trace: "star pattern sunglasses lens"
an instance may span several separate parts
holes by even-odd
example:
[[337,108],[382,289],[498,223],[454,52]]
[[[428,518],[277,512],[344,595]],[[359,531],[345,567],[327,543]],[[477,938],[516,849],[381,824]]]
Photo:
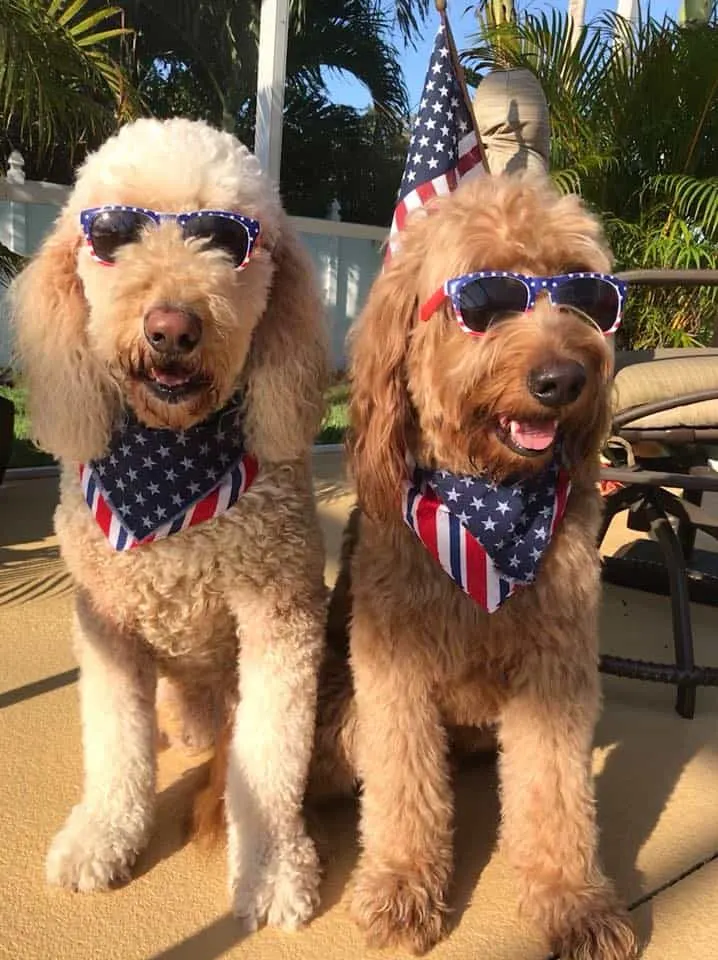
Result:
[[606,279],[591,277],[574,277],[561,282],[551,292],[551,298],[554,304],[576,310],[595,323],[604,334],[610,331],[615,325],[620,313],[620,300],[619,293],[615,286]]
[[188,218],[182,230],[186,239],[197,238],[207,240],[209,246],[222,250],[231,257],[235,267],[240,267],[246,262],[251,249],[251,241],[249,232],[246,226],[239,221],[229,217],[213,214],[199,215]]
[[89,227],[89,239],[95,256],[100,260],[107,263],[113,263],[117,252],[121,247],[139,240],[143,230],[149,226],[154,226],[154,220],[147,214],[140,211],[126,210],[107,210],[97,212],[93,217]]
[[529,294],[525,284],[514,278],[497,276],[499,277],[481,277],[470,281],[460,288],[458,298],[461,315],[464,325],[474,333],[482,333],[505,315],[524,311],[527,307]]

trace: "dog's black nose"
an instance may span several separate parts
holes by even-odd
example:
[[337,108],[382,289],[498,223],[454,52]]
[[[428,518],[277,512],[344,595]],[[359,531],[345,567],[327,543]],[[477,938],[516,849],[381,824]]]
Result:
[[531,370],[528,379],[528,388],[533,397],[543,405],[549,407],[557,407],[571,403],[576,400],[584,388],[586,381],[586,373],[584,367],[576,361],[553,362]]
[[162,354],[187,354],[192,352],[199,343],[201,334],[201,323],[199,317],[190,311],[171,307],[153,307],[146,313],[144,320],[144,332],[146,340],[155,351]]

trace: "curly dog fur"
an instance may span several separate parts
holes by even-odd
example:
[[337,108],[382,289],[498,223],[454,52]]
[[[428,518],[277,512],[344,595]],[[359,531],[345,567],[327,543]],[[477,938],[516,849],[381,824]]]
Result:
[[[464,334],[444,306],[427,323],[418,322],[417,309],[447,278],[483,268],[546,276],[574,270],[607,271],[611,260],[599,224],[575,196],[559,196],[545,178],[499,176],[473,179],[412,217],[403,234],[400,249],[376,281],[352,337],[351,460],[359,501],[345,545],[344,566],[332,601],[330,643],[322,679],[313,782],[347,789],[353,779],[361,783],[361,856],[353,882],[352,915],[374,945],[403,945],[420,954],[437,942],[445,929],[452,871],[453,803],[448,756],[455,732],[475,728],[478,741],[494,730],[499,745],[503,851],[518,870],[521,906],[561,957],[577,960],[624,960],[635,955],[636,943],[627,918],[599,864],[590,760],[593,732],[600,706],[597,627],[600,584],[596,536],[601,512],[597,489],[598,454],[608,423],[612,357],[603,337],[584,321],[539,299],[535,311],[510,318],[479,339]],[[535,583],[516,592],[495,614],[486,614],[449,579],[403,521],[400,502],[407,450],[420,463],[460,473],[485,471],[498,480],[542,469],[552,452],[528,460],[505,446],[495,429],[500,418],[532,419],[547,415],[526,388],[528,371],[548,359],[579,361],[586,369],[586,389],[557,413],[573,484],[566,513],[541,564]]]
[[[325,634],[324,553],[313,499],[308,452],[320,420],[327,351],[322,309],[311,266],[280,204],[279,195],[250,152],[233,137],[196,121],[141,120],[124,128],[87,159],[49,237],[13,290],[18,349],[29,390],[30,415],[38,443],[62,462],[61,496],[55,520],[63,556],[78,587],[73,636],[79,661],[85,776],[83,796],[50,848],[46,866],[49,882],[84,891],[103,888],[125,877],[149,838],[155,804],[155,701],[158,674],[163,678],[163,695],[185,718],[184,743],[199,749],[211,743],[215,719],[238,699],[228,746],[227,818],[230,891],[235,912],[251,927],[264,920],[293,928],[310,917],[317,902],[318,869],[314,848],[305,831],[301,810],[314,733],[317,673]],[[108,544],[84,502],[76,465],[103,454],[118,416],[129,406],[146,427],[188,428],[222,407],[238,389],[243,390],[246,446],[260,464],[253,486],[224,515],[137,549],[117,553]],[[122,248],[113,268],[96,263],[82,239],[79,210],[107,203],[136,205],[166,211],[225,209],[259,219],[262,243],[240,273],[220,250],[183,240],[174,223],[165,223]],[[170,405],[149,390],[135,373],[152,360],[152,349],[143,335],[142,319],[154,305],[192,310],[201,319],[201,339],[194,358],[208,386],[184,401]]]

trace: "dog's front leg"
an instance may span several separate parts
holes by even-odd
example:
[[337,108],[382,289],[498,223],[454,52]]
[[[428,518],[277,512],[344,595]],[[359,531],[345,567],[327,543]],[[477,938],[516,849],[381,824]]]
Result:
[[596,672],[568,676],[564,669],[556,669],[550,682],[540,664],[536,666],[529,687],[508,702],[500,718],[500,769],[502,792],[502,841],[505,852],[520,873],[522,910],[546,932],[552,947],[564,960],[626,960],[636,955],[636,943],[626,912],[620,907],[610,881],[603,875],[598,860],[593,786],[591,772],[591,748],[598,703],[598,677]]
[[226,801],[228,832],[229,879],[234,914],[251,930],[266,919],[269,924],[294,930],[310,919],[318,903],[319,867],[314,845],[306,833],[302,809],[314,735],[318,671],[325,631],[325,594],[307,598],[288,592],[279,597],[267,586],[262,592],[248,589],[234,604],[240,627],[239,700],[229,756]]
[[372,946],[401,945],[420,955],[441,939],[446,912],[445,899],[452,868],[452,835],[453,801],[448,765],[447,737],[427,673],[410,661],[417,640],[413,625],[388,624],[369,614],[361,600],[355,604],[351,641],[357,715],[356,761],[363,786],[361,801],[361,858],[355,874],[351,913]]
[[79,686],[83,735],[84,787],[81,803],[75,806],[61,831],[54,838],[47,857],[46,870],[49,882],[81,891],[101,889],[129,878],[130,868],[147,842],[154,812],[155,792],[155,732],[154,703],[156,672],[150,653],[136,637],[126,635],[94,611],[88,598],[81,593],[76,601],[74,637],[80,672]]

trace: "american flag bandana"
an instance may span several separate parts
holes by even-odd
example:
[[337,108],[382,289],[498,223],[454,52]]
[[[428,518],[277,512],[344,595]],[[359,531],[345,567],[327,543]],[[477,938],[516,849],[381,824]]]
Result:
[[258,471],[257,461],[245,451],[240,397],[235,397],[228,405],[205,421],[184,431],[148,428],[127,411],[122,425],[112,434],[107,455],[80,466],[80,479],[84,497],[94,517],[113,549],[123,551],[151,543],[218,516],[228,510],[251,485]]
[[435,196],[453,191],[461,179],[470,174],[488,170],[481,143],[475,128],[473,113],[464,87],[458,76],[459,69],[455,61],[455,49],[446,13],[442,13],[412,134],[391,227],[386,260],[397,250],[399,235],[410,212],[424,205]]
[[455,583],[491,614],[521,586],[534,582],[540,562],[565,511],[570,489],[568,474],[557,458],[541,475],[510,484],[495,484],[485,477],[414,468],[412,479],[406,486],[403,501],[404,520]]

